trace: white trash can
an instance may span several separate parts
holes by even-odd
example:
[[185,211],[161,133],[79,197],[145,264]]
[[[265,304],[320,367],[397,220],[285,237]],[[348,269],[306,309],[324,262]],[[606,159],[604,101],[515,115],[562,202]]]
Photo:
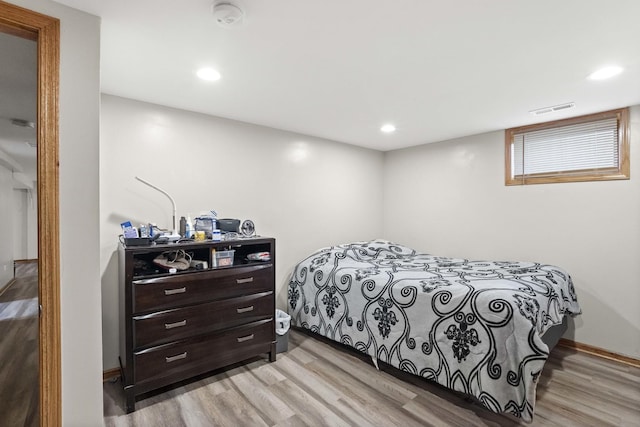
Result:
[[276,353],[282,353],[288,351],[288,337],[290,326],[291,316],[286,313],[282,310],[276,309],[275,321],[276,327]]

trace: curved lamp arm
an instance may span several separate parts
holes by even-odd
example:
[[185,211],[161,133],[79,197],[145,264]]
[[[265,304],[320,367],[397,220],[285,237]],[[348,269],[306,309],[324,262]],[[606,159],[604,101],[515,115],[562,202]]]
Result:
[[176,219],[177,211],[176,204],[174,200],[167,192],[148,182],[144,180],[137,176],[134,178],[145,184],[158,191],[167,196],[170,200],[172,204],[173,208],[173,225],[172,234],[176,234],[177,229],[176,228]]

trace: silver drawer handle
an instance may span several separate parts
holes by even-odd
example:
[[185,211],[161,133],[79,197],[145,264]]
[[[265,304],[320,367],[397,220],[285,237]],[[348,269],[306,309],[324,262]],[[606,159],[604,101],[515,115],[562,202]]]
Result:
[[254,306],[250,306],[242,308],[237,308],[237,312],[238,314],[252,311],[254,310]]
[[174,356],[166,357],[165,356],[166,363],[170,363],[179,360],[184,359],[187,357],[187,353],[185,350],[185,352]]
[[186,287],[181,287],[183,288],[170,289],[166,289],[164,290],[164,294],[168,296],[168,295],[172,295],[186,292]]
[[251,334],[243,337],[239,337],[237,338],[237,342],[240,343],[245,341],[252,340],[254,338],[254,334]]
[[172,323],[165,323],[165,329],[170,329],[178,327],[186,326],[187,322],[187,320],[186,319],[181,321]]
[[236,279],[237,284],[240,284],[253,282],[253,277],[248,277],[250,278]]

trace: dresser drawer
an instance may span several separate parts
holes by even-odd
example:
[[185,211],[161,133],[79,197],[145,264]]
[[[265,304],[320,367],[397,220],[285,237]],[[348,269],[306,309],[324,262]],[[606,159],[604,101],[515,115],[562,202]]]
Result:
[[142,347],[160,344],[196,335],[241,325],[274,316],[274,296],[272,291],[222,300],[175,309],[161,311],[145,315],[134,316],[133,320],[134,346],[137,350]]
[[271,264],[265,264],[205,271],[196,273],[171,275],[156,278],[136,280],[132,282],[133,294],[133,314],[156,310],[174,308],[186,305],[268,291],[273,289],[273,268]]
[[259,354],[261,346],[266,353],[275,336],[275,326],[272,319],[261,321],[211,334],[196,337],[140,351],[134,353],[135,373],[135,383],[165,377],[170,377],[183,371],[192,371],[201,367],[201,374],[234,361]]

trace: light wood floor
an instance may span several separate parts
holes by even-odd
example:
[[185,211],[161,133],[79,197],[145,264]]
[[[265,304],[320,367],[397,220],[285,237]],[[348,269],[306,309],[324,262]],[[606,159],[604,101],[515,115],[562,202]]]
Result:
[[0,424],[4,427],[34,427],[39,425],[38,360],[38,276],[37,263],[17,264],[16,275],[16,281],[0,295]]
[[[370,360],[342,347],[291,329],[289,339],[289,351],[278,355],[277,362],[269,363],[264,359],[257,359],[246,365],[238,366],[154,395],[137,403],[137,412],[124,415],[121,382],[104,384],[105,426],[234,426],[488,426],[514,426],[519,424],[512,419],[492,413],[456,394],[437,385],[390,368],[375,369]],[[547,364],[538,384],[536,414],[532,426],[640,426],[640,369],[605,360],[564,348],[555,348]]]

